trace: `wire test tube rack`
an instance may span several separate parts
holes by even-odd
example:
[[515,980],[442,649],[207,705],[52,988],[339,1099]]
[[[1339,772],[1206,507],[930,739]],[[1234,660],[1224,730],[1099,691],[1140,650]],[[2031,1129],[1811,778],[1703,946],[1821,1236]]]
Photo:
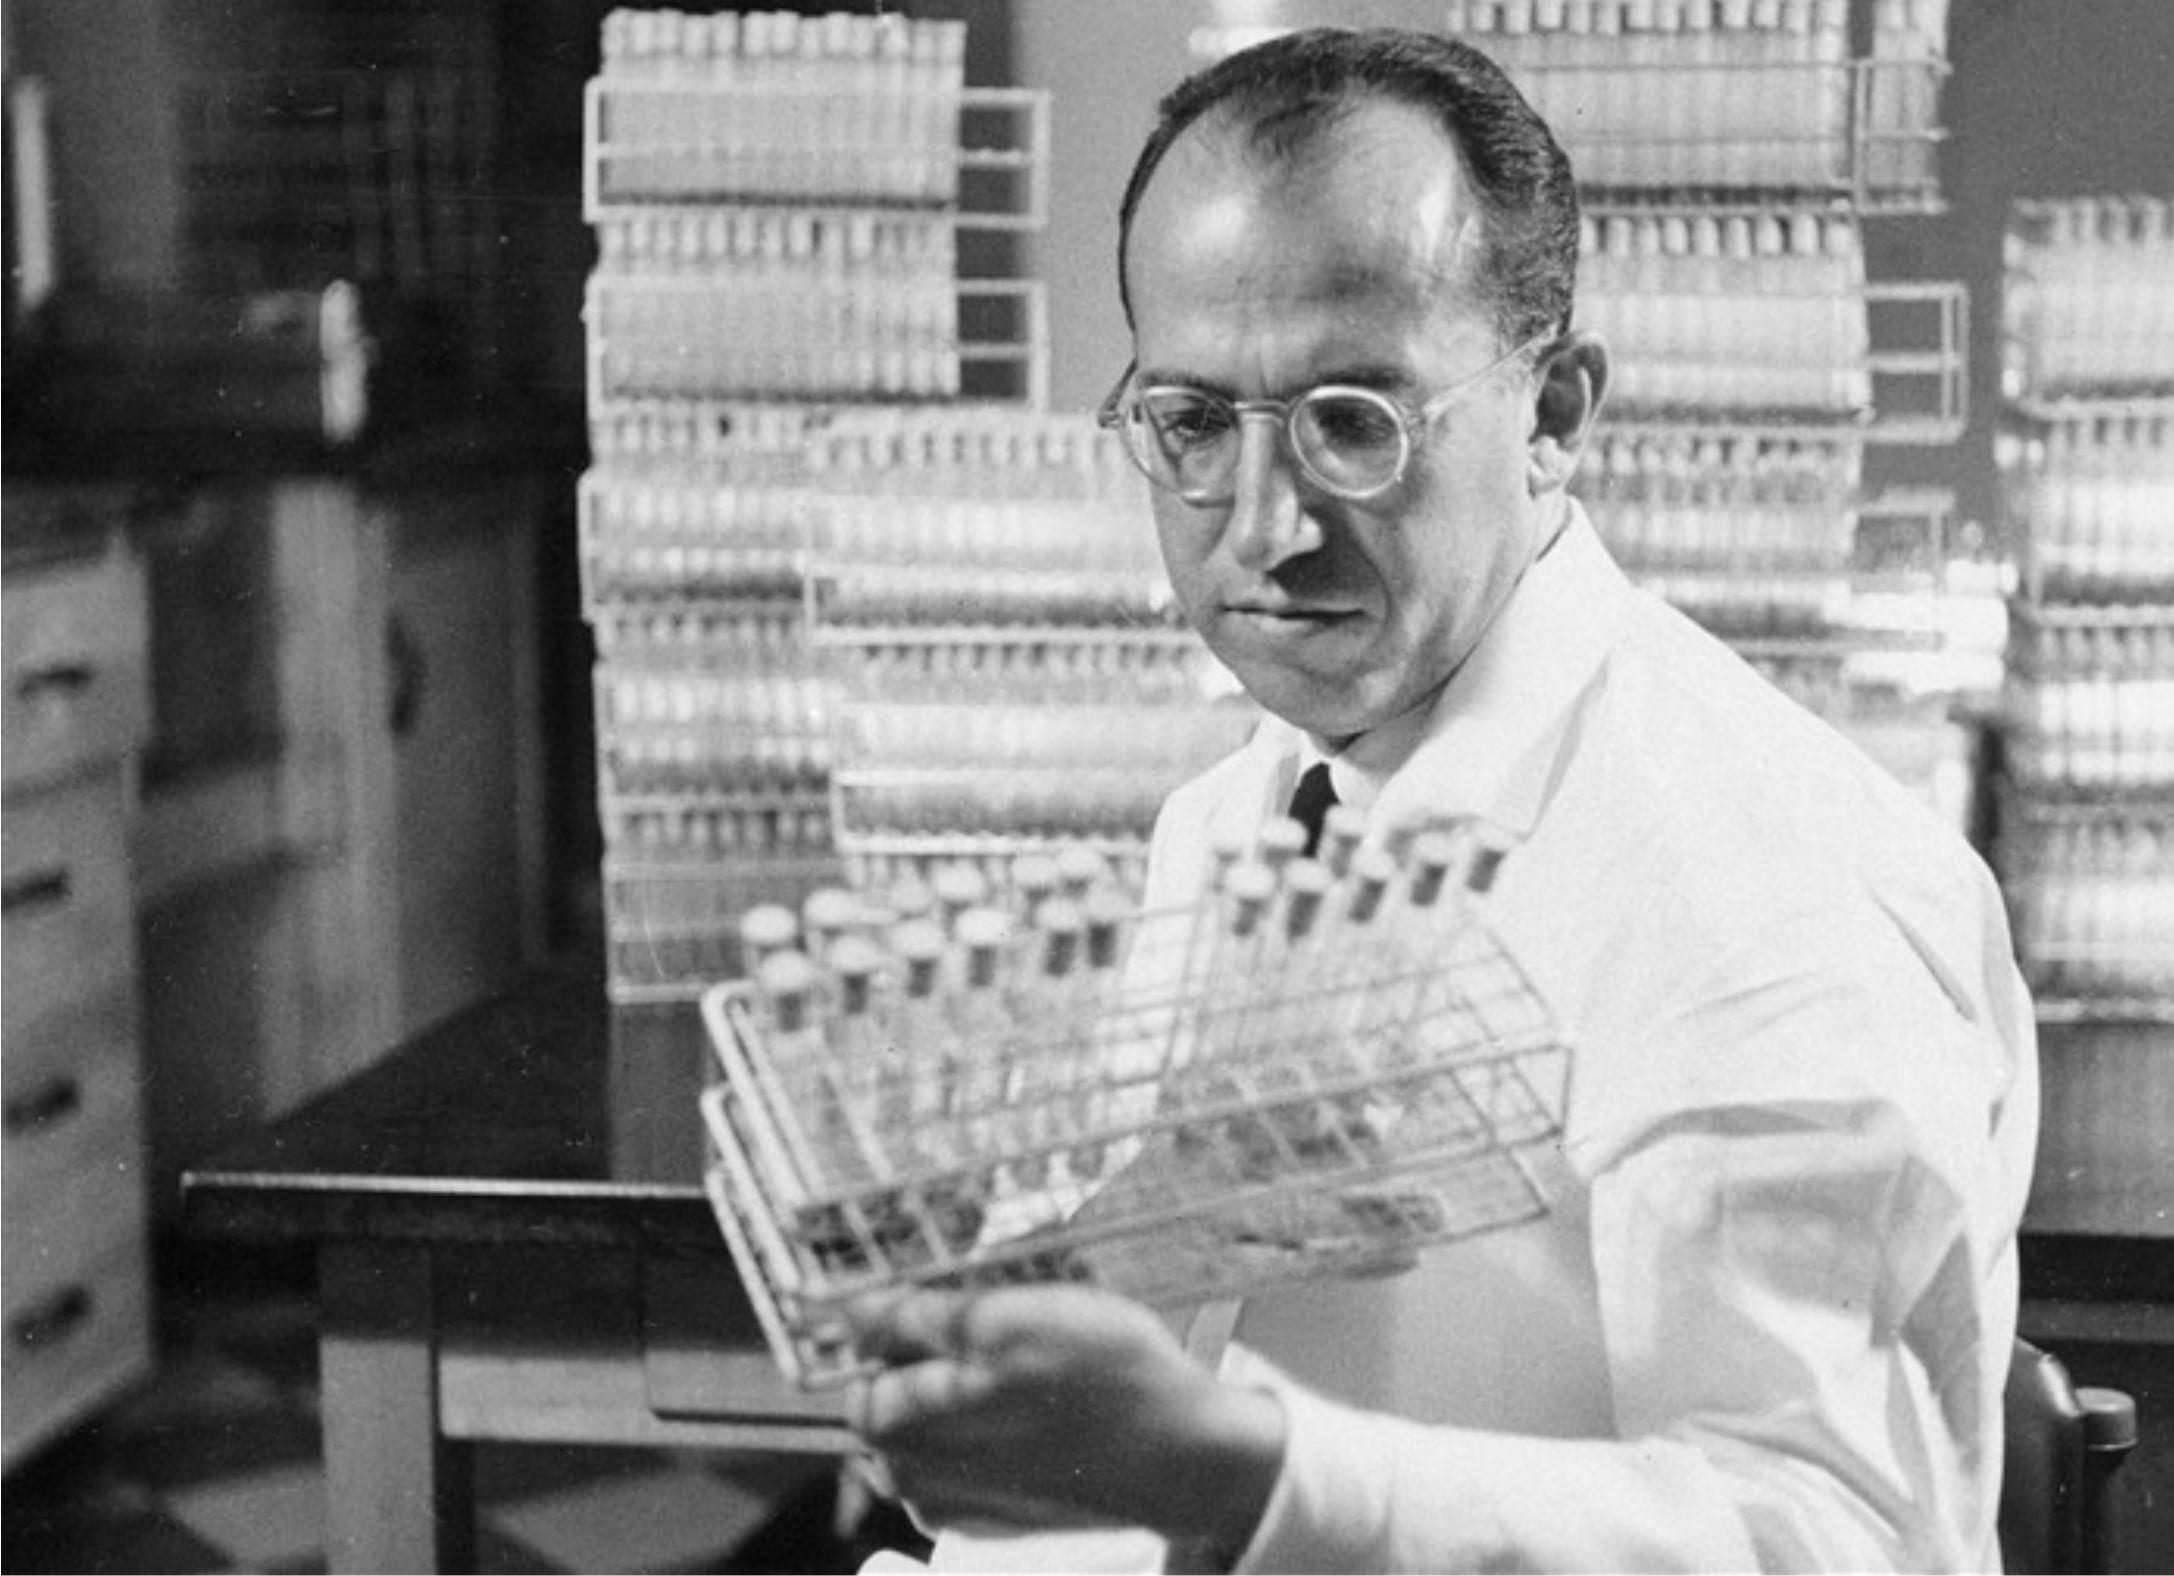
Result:
[[1091,857],[1022,856],[999,892],[965,863],[878,898],[834,892],[836,913],[808,911],[802,936],[782,910],[746,946],[755,977],[711,988],[702,1004],[717,1064],[701,1105],[713,1157],[707,1181],[714,1210],[782,1371],[810,1389],[840,1383],[860,1369],[840,1310],[853,1298],[906,1286],[1068,1279],[1104,1284],[1156,1305],[1181,1306],[1293,1280],[1399,1270],[1423,1247],[1533,1218],[1548,1207],[1531,1158],[1562,1131],[1571,1052],[1528,978],[1485,924],[1477,896],[1501,857],[1500,843],[1467,821],[1365,844],[1335,812],[1322,859],[1299,858],[1295,823],[1275,822],[1252,851],[1226,851],[1215,890],[1191,907],[1132,913]]

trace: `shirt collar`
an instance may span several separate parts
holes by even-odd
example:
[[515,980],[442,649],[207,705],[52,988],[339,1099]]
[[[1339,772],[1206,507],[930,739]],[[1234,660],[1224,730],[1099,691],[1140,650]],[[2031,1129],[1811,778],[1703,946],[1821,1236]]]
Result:
[[1577,501],[1569,500],[1569,519],[1555,542],[1527,569],[1493,626],[1429,706],[1417,707],[1330,754],[1318,740],[1287,724],[1268,718],[1261,741],[1286,759],[1279,793],[1287,795],[1298,774],[1315,760],[1328,759],[1339,801],[1363,809],[1379,824],[1446,815],[1483,815],[1514,835],[1528,835],[1539,819],[1579,714],[1631,606],[1631,586],[1608,555]]

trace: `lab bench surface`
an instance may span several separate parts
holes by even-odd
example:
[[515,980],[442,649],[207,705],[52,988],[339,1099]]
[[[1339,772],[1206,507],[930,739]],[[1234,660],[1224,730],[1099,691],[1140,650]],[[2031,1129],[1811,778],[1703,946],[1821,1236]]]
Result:
[[[317,1253],[331,1564],[341,1570],[457,1569],[474,1559],[470,1443],[481,1439],[843,1453],[848,1447],[836,1397],[792,1388],[773,1365],[701,1188],[702,1138],[696,1102],[705,1051],[692,1005],[611,1006],[597,969],[577,965],[534,974],[509,993],[451,1018],[184,1176],[184,1229],[209,1241],[312,1246]],[[2174,1301],[2174,1240],[2066,1230],[2026,1232],[2022,1256],[2026,1304],[2099,1324],[2163,1320]]]

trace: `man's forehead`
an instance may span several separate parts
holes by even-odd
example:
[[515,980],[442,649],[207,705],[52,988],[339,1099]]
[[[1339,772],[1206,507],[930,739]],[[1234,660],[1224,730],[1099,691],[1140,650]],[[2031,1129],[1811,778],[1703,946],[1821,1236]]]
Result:
[[1469,279],[1481,236],[1481,210],[1459,164],[1430,132],[1416,159],[1408,129],[1391,129],[1386,134],[1345,139],[1335,151],[1275,165],[1236,152],[1213,136],[1176,144],[1144,196],[1127,266],[1153,274],[1158,288],[1287,290],[1310,297],[1353,297],[1420,286],[1430,292]]

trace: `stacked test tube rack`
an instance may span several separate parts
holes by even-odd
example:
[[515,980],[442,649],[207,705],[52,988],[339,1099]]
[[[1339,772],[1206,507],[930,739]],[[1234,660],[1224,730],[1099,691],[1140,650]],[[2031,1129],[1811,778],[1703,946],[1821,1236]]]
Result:
[[1288,1281],[1406,1269],[1419,1249],[1529,1219],[1549,1207],[1541,1157],[1560,1134],[1569,1093],[1571,1053],[1530,981],[1485,925],[1483,889],[1505,850],[1478,826],[1453,822],[1362,845],[1355,824],[1333,818],[1320,860],[1301,858],[1297,824],[1272,822],[1254,849],[1228,852],[1212,891],[1182,910],[1137,911],[1105,864],[1083,849],[1018,856],[993,883],[970,861],[837,900],[801,925],[785,910],[749,914],[752,979],[715,987],[703,999],[716,1064],[702,1103],[711,1149],[710,1198],[781,1369],[805,1387],[839,1384],[860,1368],[840,1311],[854,1298],[908,1286],[1084,1279],[1165,1307],[1192,1304]]
[[1945,4],[1938,0],[1880,0],[1856,17],[1849,0],[1448,0],[1444,30],[1471,38],[1510,71],[1562,141],[1583,181],[1597,189],[1691,191],[1717,199],[1844,195],[1856,213],[1915,212],[1937,205],[1938,94],[1945,75]]
[[595,679],[608,981],[617,1003],[691,1003],[706,982],[739,972],[737,918],[760,902],[795,903],[840,873],[830,801],[831,675],[807,638],[806,548],[824,507],[821,448],[853,417],[1035,405],[1046,387],[1046,326],[1040,286],[968,257],[967,237],[1033,228],[1046,208],[1047,104],[1042,94],[967,85],[964,23],[897,16],[616,10],[603,21],[603,66],[586,95],[584,205],[599,247],[586,298],[592,467],[580,487],[582,594],[599,653]]
[[1946,73],[1943,0],[1531,0],[1453,0],[1445,24],[1499,60],[1559,135],[1579,177],[1584,220],[1578,293],[1580,317],[1609,341],[1614,384],[1577,487],[1617,559],[1636,578],[1729,642],[1786,691],[1842,727],[1914,787],[1961,818],[1969,735],[1950,717],[1955,698],[1937,606],[1948,594],[1955,504],[1944,488],[1871,484],[1868,449],[1952,444],[1965,426],[1966,294],[1957,282],[1870,278],[1866,225],[1938,213],[1939,86]]
[[1177,615],[1153,538],[1144,483],[1112,436],[1081,415],[982,409],[957,419],[939,413],[847,428],[825,452],[824,493],[808,538],[808,630],[832,677],[832,823],[850,876],[870,884],[964,858],[999,867],[1018,854],[1083,848],[1111,859],[1129,887],[1137,887],[1154,816],[1165,794],[1242,743],[1259,715]]
[[2005,776],[1999,851],[2023,960],[2047,1019],[2174,1022],[2174,663],[2174,194],[2039,199],[2016,203],[2007,226],[2002,320],[2004,424],[1997,441],[2005,505],[2022,560],[2010,648]]

